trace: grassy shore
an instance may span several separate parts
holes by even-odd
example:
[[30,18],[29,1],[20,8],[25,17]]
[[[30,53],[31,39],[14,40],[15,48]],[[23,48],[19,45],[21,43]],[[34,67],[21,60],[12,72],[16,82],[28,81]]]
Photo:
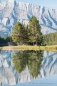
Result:
[[31,46],[21,45],[19,46],[8,46],[0,47],[0,49],[5,50],[48,50],[53,51],[57,51],[57,45],[47,46]]

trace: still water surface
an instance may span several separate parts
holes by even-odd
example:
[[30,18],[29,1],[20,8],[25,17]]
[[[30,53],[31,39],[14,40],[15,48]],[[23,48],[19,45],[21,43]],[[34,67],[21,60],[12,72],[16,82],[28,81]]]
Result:
[[0,84],[1,86],[5,84],[5,83],[10,85],[14,85],[12,86],[22,83],[27,82],[31,82],[37,80],[35,79],[39,79],[50,76],[54,74],[57,74],[57,52],[53,52],[49,51],[51,52],[47,51],[16,51],[18,50],[14,51],[2,51],[4,50],[0,51]]

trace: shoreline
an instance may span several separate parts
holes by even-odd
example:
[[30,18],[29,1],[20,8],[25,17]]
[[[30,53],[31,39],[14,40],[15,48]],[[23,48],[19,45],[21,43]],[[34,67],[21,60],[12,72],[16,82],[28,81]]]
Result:
[[0,50],[48,50],[53,51],[57,51],[57,45],[47,46],[30,46],[24,45],[20,45],[18,46],[6,46],[0,47]]

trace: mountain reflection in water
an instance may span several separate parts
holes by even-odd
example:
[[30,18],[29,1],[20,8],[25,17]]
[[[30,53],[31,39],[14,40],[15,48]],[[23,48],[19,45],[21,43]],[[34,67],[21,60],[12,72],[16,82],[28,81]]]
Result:
[[4,83],[11,85],[13,85],[14,86],[14,85],[26,82],[30,82],[36,79],[37,77],[37,79],[49,76],[55,74],[57,74],[57,52],[43,51],[5,51],[1,50],[0,53],[0,86],[2,82],[2,85],[6,84]]

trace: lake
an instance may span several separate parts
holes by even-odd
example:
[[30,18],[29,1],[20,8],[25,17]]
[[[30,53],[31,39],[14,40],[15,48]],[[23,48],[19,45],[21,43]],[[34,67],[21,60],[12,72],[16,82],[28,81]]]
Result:
[[[47,77],[49,77],[53,76],[55,79],[55,77],[57,74],[57,52],[45,51],[31,51],[33,50],[29,51],[28,50],[24,51],[17,51],[19,50],[9,51],[1,50],[0,53],[0,85],[3,86],[15,86],[19,85],[21,86],[22,83],[22,86],[27,86],[23,84],[27,84],[27,82],[30,86],[37,85],[37,83],[36,83],[37,81],[40,86],[40,82],[41,80],[43,81],[42,84],[44,84],[44,81],[42,80],[46,80]],[[47,85],[48,83],[54,86],[53,84],[54,84],[52,80],[50,81],[52,82],[49,82],[45,81]],[[36,82],[32,84],[31,83],[31,82]],[[9,85],[6,85],[7,84]]]

